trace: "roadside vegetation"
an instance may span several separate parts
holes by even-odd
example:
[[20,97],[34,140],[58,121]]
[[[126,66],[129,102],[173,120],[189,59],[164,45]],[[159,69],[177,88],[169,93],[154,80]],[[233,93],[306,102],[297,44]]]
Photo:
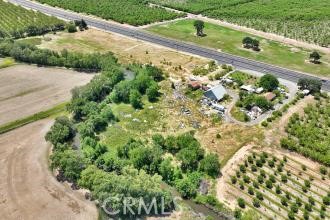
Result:
[[328,186],[329,182],[329,177],[325,177],[320,171],[327,172],[326,167],[316,171],[314,167],[309,167],[308,164],[303,164],[292,157],[289,157],[282,153],[277,154],[265,152],[250,152],[239,164],[235,165],[235,169],[231,171],[230,177],[227,177],[227,183],[230,188],[230,194],[236,198],[236,202],[237,208],[235,212],[235,216],[240,216],[241,210],[252,209],[265,218],[288,219],[329,219],[329,199],[330,194]]
[[300,71],[318,75],[329,76],[329,66],[330,58],[328,54],[318,53],[321,58],[318,63],[312,62],[314,58],[309,56],[315,51],[310,51],[299,48],[293,48],[280,43],[254,36],[250,36],[245,33],[210,23],[204,23],[203,33],[204,37],[196,37],[196,28],[194,25],[194,20],[187,19],[189,20],[181,20],[166,24],[157,25],[147,28],[147,30],[160,35],[179,40],[191,42],[225,52],[264,62]]
[[158,21],[169,20],[180,17],[185,15],[182,13],[177,13],[165,10],[165,9],[154,7],[149,7],[145,1],[133,0],[128,0],[116,1],[106,0],[102,1],[76,0],[67,1],[61,0],[38,0],[39,2],[48,4],[50,5],[72,10],[77,12],[89,14],[98,16],[105,19],[110,19],[121,23],[125,23],[130,24],[136,26],[143,25],[151,23]]
[[0,3],[0,12],[1,16],[0,25],[0,38],[12,37],[13,38],[22,38],[32,36],[42,35],[50,32],[54,32],[64,30],[65,26],[65,22],[58,19],[54,17],[51,17],[36,11],[26,9],[1,0]]
[[290,2],[283,0],[277,0],[262,2],[255,0],[197,0],[176,1],[166,0],[152,0],[153,3],[159,4],[187,12],[204,15],[209,17],[226,21],[232,23],[253,28],[262,31],[278,34],[290,38],[304,41],[324,46],[330,46],[330,23],[329,16],[330,12],[328,0],[290,0]]
[[[96,72],[100,70],[103,60],[106,59],[107,55],[102,55],[97,53],[91,54],[85,54],[74,52],[70,52],[64,49],[60,52],[57,52],[46,49],[39,49],[38,47],[24,42],[16,41],[9,39],[0,39],[0,57],[12,57],[17,61],[47,66],[54,66],[70,68],[81,70]],[[109,52],[108,56],[113,56]]]

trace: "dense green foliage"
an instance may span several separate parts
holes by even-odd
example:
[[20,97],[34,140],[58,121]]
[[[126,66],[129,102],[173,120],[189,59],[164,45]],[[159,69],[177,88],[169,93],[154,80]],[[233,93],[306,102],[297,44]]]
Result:
[[250,93],[244,91],[240,91],[239,95],[240,99],[236,104],[236,106],[245,108],[249,110],[254,106],[257,106],[264,111],[265,111],[269,110],[273,108],[273,104],[266,99],[265,97],[254,94],[250,94]]
[[305,156],[322,163],[330,167],[330,107],[329,98],[320,101],[320,102],[315,105],[310,105],[304,109],[305,114],[301,118],[298,114],[294,114],[291,118],[286,128],[286,130],[289,136],[281,140],[281,146],[287,149],[299,152]]
[[278,79],[274,76],[270,74],[266,74],[260,78],[260,80],[259,85],[264,88],[264,89],[268,91],[272,91],[276,89],[277,87],[278,89],[279,83]]
[[184,15],[173,12],[160,8],[156,7],[149,7],[145,1],[137,0],[123,0],[119,1],[107,0],[100,1],[92,0],[73,0],[69,1],[61,0],[39,0],[39,2],[68,9],[79,12],[96,15],[105,19],[109,19],[117,21],[121,23],[127,23],[135,26],[148,24],[153,22],[173,19],[179,17]]
[[279,34],[291,38],[306,41],[323,45],[330,45],[330,4],[328,0],[274,0],[270,1],[252,0],[188,0],[182,1],[160,0],[151,0],[153,2],[181,10],[194,13],[201,13],[204,15],[223,20],[240,25],[254,28],[259,30]]
[[56,31],[64,29],[64,22],[54,17],[51,17],[41,13],[30,10],[25,9],[25,8],[8,3],[1,0],[0,3],[0,13],[1,17],[0,24],[0,38],[8,37],[19,38],[28,36],[32,36],[41,35],[51,31]]

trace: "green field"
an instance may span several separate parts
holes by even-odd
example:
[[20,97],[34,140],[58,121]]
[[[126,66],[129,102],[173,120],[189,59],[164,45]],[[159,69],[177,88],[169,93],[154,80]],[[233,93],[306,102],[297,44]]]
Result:
[[153,22],[173,19],[184,15],[183,13],[179,14],[180,13],[171,12],[161,8],[155,8],[149,7],[145,1],[135,0],[124,0],[120,1],[106,0],[101,1],[91,0],[73,0],[69,1],[63,0],[38,0],[39,2],[72,10],[77,12],[90,14],[95,15],[101,17],[105,19],[110,19],[122,23],[127,23],[136,26],[148,24]]
[[216,49],[225,52],[264,62],[313,74],[325,76],[330,76],[330,55],[322,54],[322,64],[318,65],[312,64],[306,61],[308,58],[311,51],[309,51],[299,48],[293,48],[279,43],[254,36],[253,37],[259,40],[261,51],[257,52],[245,49],[242,46],[242,39],[247,36],[251,36],[248,34],[213,24],[205,23],[205,27],[204,31],[207,36],[203,37],[195,37],[195,30],[193,24],[193,20],[182,20],[171,23],[153,26],[147,29],[147,30],[160,35],[184,41],[188,41],[200,45]]
[[60,30],[64,28],[64,22],[54,17],[51,17],[41,13],[26,9],[22,7],[11,4],[0,0],[0,13],[1,17],[0,22],[0,38],[9,37],[19,38],[27,36],[32,36],[39,35],[55,30]]
[[262,0],[176,0],[152,0],[152,2],[191,13],[200,13],[209,17],[223,20],[243,26],[251,27],[258,30],[279,34],[291,38],[305,41],[322,45],[330,45],[330,2],[327,0],[275,0],[268,1]]

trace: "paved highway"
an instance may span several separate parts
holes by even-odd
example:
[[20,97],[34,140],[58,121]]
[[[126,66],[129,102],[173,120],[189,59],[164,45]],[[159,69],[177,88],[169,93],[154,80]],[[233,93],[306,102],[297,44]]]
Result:
[[[264,73],[271,73],[280,78],[294,82],[298,82],[299,78],[306,77],[318,79],[320,78],[312,76],[303,73],[287,69],[264,63],[233,55],[221,52],[211,49],[192,44],[161,37],[156,35],[122,25],[116,24],[99,19],[57,8],[26,0],[7,0],[12,3],[13,3],[42,12],[46,14],[52,15],[65,20],[73,20],[84,19],[89,26],[101,29],[106,31],[113,32],[130,37],[171,48],[176,50],[185,52],[216,60],[220,63],[232,64],[234,66],[238,68],[251,70]],[[323,85],[322,89],[326,91],[330,92],[330,80],[322,80]]]

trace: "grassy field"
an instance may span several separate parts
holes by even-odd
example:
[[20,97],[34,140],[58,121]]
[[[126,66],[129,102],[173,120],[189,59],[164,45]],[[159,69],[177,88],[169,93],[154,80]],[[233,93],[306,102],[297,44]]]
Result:
[[152,2],[184,11],[198,14],[200,13],[209,17],[224,20],[229,22],[267,32],[275,33],[281,35],[291,38],[305,41],[322,45],[330,45],[330,4],[328,0],[274,0],[270,1],[250,0],[182,0],[178,1],[166,0],[152,0]]
[[[250,152],[239,164],[235,164],[236,168],[231,171],[231,177],[226,177],[229,188],[228,192],[236,199],[241,197],[245,202],[245,207],[236,203],[240,209],[252,208],[266,218],[287,219],[306,219],[306,216],[312,219],[324,218],[327,219],[330,217],[327,205],[322,201],[328,195],[329,177],[322,177],[321,173],[312,165],[308,163],[303,164],[294,157],[279,153],[255,152]],[[289,212],[293,217],[289,217]]]
[[12,130],[23,126],[36,121],[47,118],[53,116],[53,117],[57,115],[66,111],[66,104],[68,103],[62,103],[48,110],[40,112],[30,116],[11,122],[8,123],[1,126],[0,127],[0,134],[2,134]]
[[28,29],[28,28],[33,29],[31,27],[36,30],[31,31],[31,33],[42,32],[47,32],[51,30],[56,29],[55,26],[60,25],[64,25],[64,22],[54,17],[51,17],[36,11],[28,10],[22,7],[11,4],[0,0],[0,13],[1,17],[0,24],[0,37],[13,37],[17,38],[24,37]]
[[251,35],[214,24],[206,23],[204,31],[207,36],[203,37],[196,37],[193,24],[194,20],[180,20],[172,23],[154,26],[147,29],[149,31],[164,36],[180,40],[192,42],[196,44],[201,45],[244,57],[277,65],[288,68],[323,76],[330,76],[330,55],[322,54],[323,58],[322,59],[323,63],[319,65],[312,64],[307,61],[311,51],[304,50],[300,48],[294,48],[272,41],[253,36],[260,41],[261,52],[257,52],[245,49],[242,46],[242,42],[243,38]]
[[38,0],[39,2],[68,9],[79,12],[95,15],[101,17],[105,19],[110,19],[122,23],[127,23],[136,26],[143,25],[158,21],[168,20],[183,16],[183,13],[177,13],[168,11],[162,8],[153,8],[148,6],[144,1],[134,0],[125,0],[119,1],[105,0],[101,1],[89,0],[73,0],[69,1],[61,0]]
[[3,68],[5,68],[11,66],[15,64],[15,60],[9,57],[2,59],[0,59],[0,69]]

